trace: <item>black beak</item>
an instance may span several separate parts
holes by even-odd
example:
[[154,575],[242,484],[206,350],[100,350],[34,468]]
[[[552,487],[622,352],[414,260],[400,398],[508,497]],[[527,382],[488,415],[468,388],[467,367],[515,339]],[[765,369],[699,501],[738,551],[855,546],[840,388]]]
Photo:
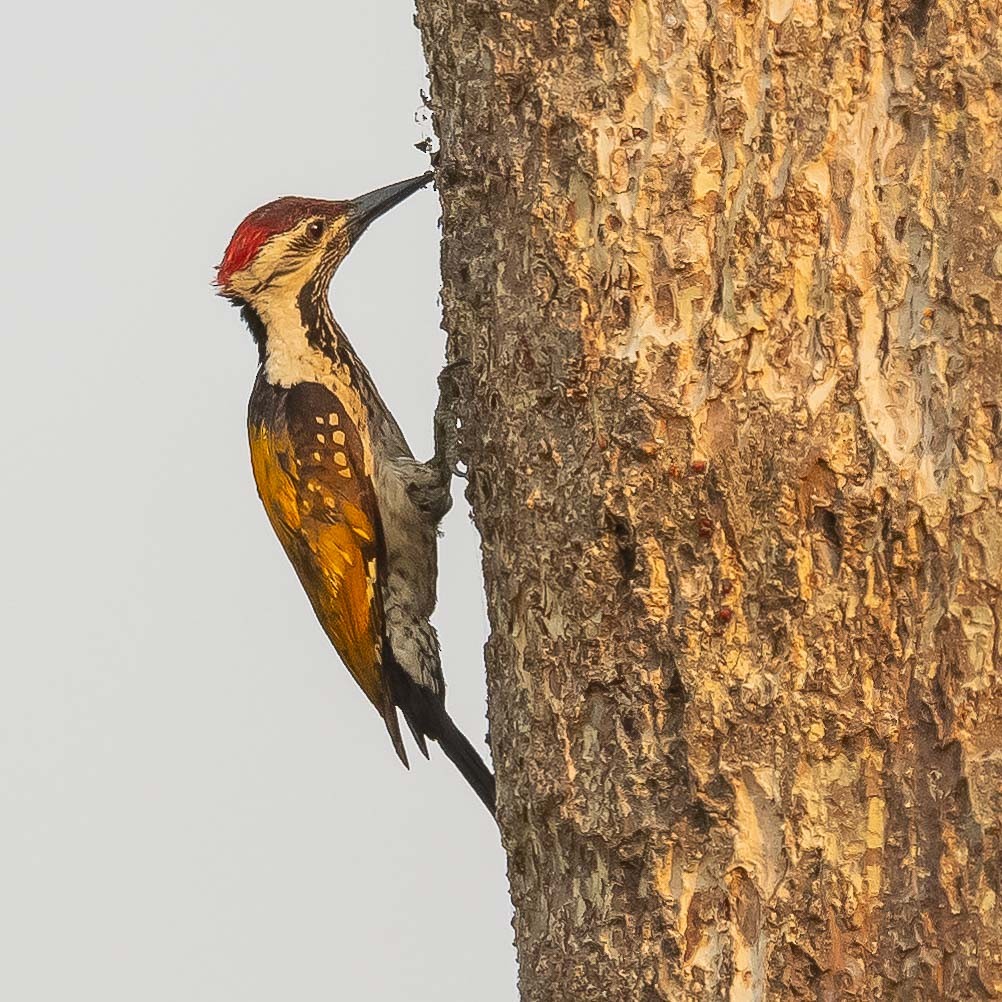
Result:
[[418,190],[424,187],[434,179],[434,172],[427,172],[421,176],[386,186],[363,195],[349,202],[347,212],[349,233],[353,241],[361,235],[371,222]]

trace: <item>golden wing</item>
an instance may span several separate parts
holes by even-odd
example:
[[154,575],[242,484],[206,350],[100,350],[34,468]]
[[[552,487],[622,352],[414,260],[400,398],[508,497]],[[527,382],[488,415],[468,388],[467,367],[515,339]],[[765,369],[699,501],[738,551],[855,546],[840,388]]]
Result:
[[382,532],[373,485],[362,466],[363,451],[360,436],[337,397],[320,384],[300,384],[290,389],[273,387],[260,378],[250,402],[249,429],[252,465],[258,490],[272,525],[298,575],[319,620],[347,668],[384,719],[398,756],[407,764],[395,709],[382,668],[384,625],[379,576],[385,559]]

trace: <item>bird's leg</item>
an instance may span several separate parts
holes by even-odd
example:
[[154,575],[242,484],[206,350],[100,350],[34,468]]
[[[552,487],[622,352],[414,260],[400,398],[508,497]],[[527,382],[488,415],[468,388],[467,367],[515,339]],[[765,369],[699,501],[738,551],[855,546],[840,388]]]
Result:
[[406,475],[408,493],[416,506],[437,522],[447,513],[452,504],[451,481],[453,476],[466,476],[459,468],[458,446],[459,430],[455,407],[458,396],[458,388],[455,378],[456,369],[465,363],[455,362],[445,366],[439,376],[438,383],[440,392],[434,418],[435,455],[425,463],[409,461]]
[[459,393],[456,377],[457,370],[467,364],[463,359],[446,364],[438,376],[439,396],[434,419],[435,454],[431,462],[440,472],[440,476],[447,490],[452,476],[465,478],[465,473],[460,469],[459,446],[459,424],[456,409]]

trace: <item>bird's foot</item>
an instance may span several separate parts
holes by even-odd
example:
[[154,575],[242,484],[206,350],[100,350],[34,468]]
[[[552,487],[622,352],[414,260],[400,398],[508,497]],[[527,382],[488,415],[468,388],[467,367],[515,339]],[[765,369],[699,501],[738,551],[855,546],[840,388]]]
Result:
[[441,475],[446,485],[452,476],[465,479],[466,475],[460,457],[460,424],[456,409],[460,393],[457,378],[458,372],[468,364],[464,359],[446,364],[438,376],[439,398],[435,413],[434,426],[435,454],[431,462],[441,471]]

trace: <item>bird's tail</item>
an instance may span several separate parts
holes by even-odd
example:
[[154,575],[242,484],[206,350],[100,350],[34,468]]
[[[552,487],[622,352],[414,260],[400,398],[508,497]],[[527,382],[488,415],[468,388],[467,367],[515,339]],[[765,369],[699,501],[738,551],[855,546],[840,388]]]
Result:
[[437,739],[443,750],[490,812],[494,817],[496,806],[495,778],[473,746],[448,715],[443,706],[439,734]]
[[393,700],[401,710],[422,751],[427,755],[423,736],[436,741],[494,817],[496,804],[495,777],[470,742],[454,723],[446,710],[443,696],[415,683],[392,657],[388,657],[384,665],[389,671]]

